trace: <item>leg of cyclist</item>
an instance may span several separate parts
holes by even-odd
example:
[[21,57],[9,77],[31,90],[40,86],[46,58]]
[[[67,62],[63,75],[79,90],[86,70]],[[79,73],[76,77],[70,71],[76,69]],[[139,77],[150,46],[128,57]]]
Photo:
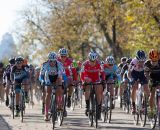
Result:
[[73,81],[72,77],[67,77],[68,81],[68,96],[67,107],[70,108],[71,104],[71,97],[73,90],[73,86],[72,85]]
[[90,86],[88,85],[86,86],[84,86],[85,98],[86,106],[85,115],[88,116],[89,108],[89,106],[90,102],[89,104],[90,91]]
[[46,95],[45,86],[41,86],[42,94],[42,114],[46,113],[45,112],[45,101]]
[[27,78],[23,80],[24,87],[25,95],[25,102],[28,103],[29,103],[29,98],[28,93],[30,88],[29,79]]
[[51,92],[52,91],[50,86],[45,86],[46,95],[45,100],[45,116],[44,120],[47,121],[49,121],[48,112],[50,104]]
[[15,94],[16,104],[15,102],[16,108],[16,115],[14,116],[19,116],[20,109],[19,105],[20,95],[21,86],[17,85],[15,87]]
[[63,91],[64,93],[62,86],[58,86],[61,85],[62,85],[62,83],[60,79],[57,79],[56,83],[57,85],[56,94],[55,92],[57,99],[56,97],[57,101],[58,105],[57,103],[58,107],[58,109],[62,110],[63,108],[63,103],[62,105],[63,101]]
[[99,111],[98,115],[98,119],[102,118],[100,117],[101,115],[101,106],[103,93],[103,86],[101,85],[96,85],[95,87],[95,91],[98,105],[98,113]]
[[136,94],[138,87],[138,82],[137,81],[133,81],[132,89],[131,93],[132,105],[132,109],[131,107],[132,110],[131,111],[133,115],[136,111],[136,107],[135,103],[136,99]]
[[156,91],[155,87],[152,87],[151,85],[150,94],[149,103],[150,107],[150,111],[149,115],[151,118],[155,115],[152,114],[154,114],[154,110],[155,106],[154,108],[155,104],[155,101],[154,103],[155,99],[155,89]]

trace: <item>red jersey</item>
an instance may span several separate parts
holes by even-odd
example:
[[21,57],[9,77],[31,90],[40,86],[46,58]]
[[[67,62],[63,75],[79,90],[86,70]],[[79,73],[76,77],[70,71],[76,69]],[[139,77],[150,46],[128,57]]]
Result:
[[74,81],[75,79],[75,82],[78,78],[78,75],[76,69],[77,68],[73,68],[72,63],[73,62],[72,59],[67,57],[65,61],[64,62],[60,59],[62,58],[58,58],[58,62],[59,61],[62,63],[65,70],[66,76],[68,77],[72,77]]
[[91,79],[93,83],[94,82],[97,82],[101,80],[102,77],[102,80],[105,80],[105,74],[101,65],[97,60],[95,65],[91,65],[89,60],[88,60],[84,62],[82,66],[81,75],[81,80],[84,81],[85,79],[85,77],[87,77]]

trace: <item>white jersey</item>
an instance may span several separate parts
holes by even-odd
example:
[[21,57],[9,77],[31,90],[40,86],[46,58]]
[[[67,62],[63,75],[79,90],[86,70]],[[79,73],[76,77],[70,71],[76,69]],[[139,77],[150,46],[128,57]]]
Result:
[[145,61],[144,63],[139,63],[137,59],[135,58],[131,61],[130,65],[129,69],[130,67],[130,70],[134,70],[139,72],[144,71],[144,65]]

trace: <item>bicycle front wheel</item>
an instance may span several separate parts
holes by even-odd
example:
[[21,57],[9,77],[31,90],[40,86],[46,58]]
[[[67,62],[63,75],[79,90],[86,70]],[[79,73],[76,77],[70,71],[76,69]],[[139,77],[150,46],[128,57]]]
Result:
[[21,100],[20,105],[21,117],[21,122],[23,122],[24,116],[24,96],[21,92]]
[[51,114],[52,122],[53,130],[55,127],[55,123],[57,115],[56,108],[56,102],[55,95],[52,95],[51,100]]

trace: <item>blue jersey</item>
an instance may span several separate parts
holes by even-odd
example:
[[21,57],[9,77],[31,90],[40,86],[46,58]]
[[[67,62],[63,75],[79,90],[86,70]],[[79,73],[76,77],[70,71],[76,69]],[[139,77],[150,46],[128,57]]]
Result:
[[56,65],[52,67],[52,65],[51,67],[48,61],[44,63],[43,63],[40,73],[39,79],[42,83],[42,80],[46,82],[45,83],[46,85],[50,85],[54,82],[55,82],[58,77],[61,78],[62,78],[64,73],[65,73],[63,66],[59,61],[56,61]]
[[13,82],[22,83],[23,80],[29,78],[28,72],[26,71],[24,67],[23,67],[20,69],[19,69],[15,66],[13,66],[11,70],[11,81]]
[[119,73],[119,70],[117,65],[113,65],[113,67],[112,67],[105,65],[104,66],[104,70],[106,77],[107,75],[109,79],[114,79],[116,76],[116,78],[120,78],[119,75],[120,77]]

